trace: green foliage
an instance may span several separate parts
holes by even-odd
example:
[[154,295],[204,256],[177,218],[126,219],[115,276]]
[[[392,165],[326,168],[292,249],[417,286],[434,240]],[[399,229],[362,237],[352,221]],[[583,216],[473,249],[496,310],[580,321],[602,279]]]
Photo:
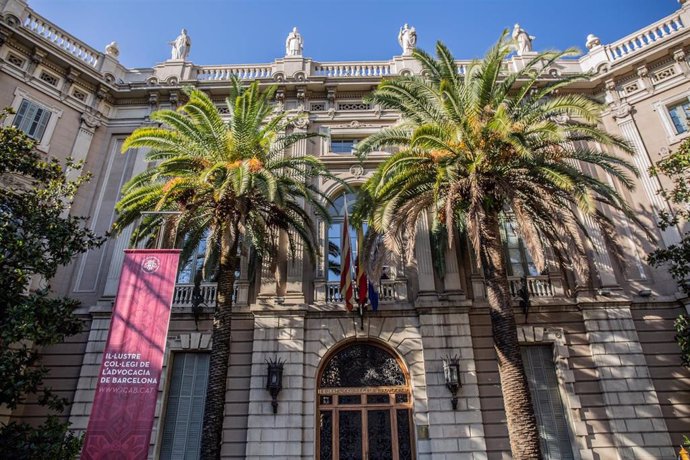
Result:
[[682,314],[675,320],[674,325],[676,332],[676,339],[681,351],[681,361],[683,366],[690,367],[690,319],[687,315]]
[[[36,395],[39,404],[47,406],[51,411],[62,412],[66,401],[41,385],[48,371],[40,362],[38,351],[40,347],[58,343],[81,330],[81,321],[72,314],[78,301],[52,296],[45,280],[52,279],[59,267],[67,264],[77,255],[102,244],[104,239],[96,236],[84,226],[85,218],[66,215],[79,185],[89,178],[85,175],[75,181],[68,180],[64,169],[57,160],[47,158],[34,149],[35,143],[15,127],[2,127],[0,131],[0,274],[0,399],[0,403],[13,410],[30,394]],[[40,427],[14,423],[0,427],[0,449],[7,458],[67,458],[79,451],[80,441],[67,432],[68,426],[53,415]],[[0,117],[0,122],[11,113],[7,109]],[[69,164],[69,168],[80,169],[81,165]],[[39,289],[31,287],[37,284],[45,285]]]
[[[650,173],[656,176],[664,175],[671,180],[672,185],[669,190],[661,190],[657,192],[675,208],[673,212],[661,212],[658,225],[663,230],[673,226],[687,224],[690,220],[690,138],[681,144],[678,150],[661,160],[656,165],[650,169]],[[648,255],[648,260],[650,264],[656,267],[667,265],[671,275],[679,284],[686,294],[690,294],[690,233],[686,232],[679,243],[671,245],[663,249],[657,249]]]
[[[126,183],[116,208],[119,214],[115,229],[120,230],[140,219],[140,223],[132,238],[151,241],[161,227],[170,229],[167,242],[175,241],[182,248],[181,261],[187,261],[205,237],[206,247],[203,264],[204,274],[217,273],[217,299],[213,322],[211,363],[220,363],[210,367],[204,414],[201,454],[203,458],[219,458],[229,350],[232,297],[240,245],[250,244],[252,254],[268,257],[276,257],[281,241],[286,241],[293,257],[300,241],[309,257],[319,252],[313,215],[329,222],[329,213],[325,206],[328,201],[318,189],[318,177],[335,178],[328,173],[321,161],[312,156],[290,156],[290,147],[317,135],[290,129],[301,124],[299,118],[274,109],[272,102],[277,87],[262,90],[257,81],[244,87],[238,79],[233,79],[227,100],[228,116],[224,119],[212,100],[202,91],[186,88],[189,101],[176,111],[160,110],[151,115],[152,119],[162,123],[163,127],[145,127],[135,130],[123,145],[123,152],[131,148],[148,148],[147,159],[157,164]],[[141,218],[143,212],[174,211],[177,215],[171,218],[169,214],[149,214]]]
[[[322,204],[325,200],[312,182],[315,177],[330,175],[319,160],[311,156],[293,157],[284,154],[294,143],[316,136],[312,133],[281,134],[298,120],[284,112],[275,112],[271,104],[276,88],[261,91],[257,82],[244,87],[235,79],[227,103],[230,116],[225,122],[210,98],[200,90],[186,89],[189,101],[177,111],[161,110],[152,114],[152,119],[164,123],[162,128],[145,127],[136,130],[123,144],[123,152],[131,148],[148,147],[147,159],[159,162],[156,166],[135,177],[122,188],[123,197],[116,206],[119,214],[115,227],[118,231],[138,219],[144,211],[177,211],[181,213],[175,220],[178,244],[183,246],[182,261],[192,254],[203,237],[209,241],[203,269],[209,273],[216,269],[221,245],[229,236],[249,241],[259,253],[274,255],[277,249],[277,229],[292,230],[288,235],[290,248],[295,248],[295,238],[304,242],[308,254],[315,254],[320,250],[315,244],[315,229],[311,218],[300,202],[306,202],[323,220],[328,220],[328,211]],[[159,214],[144,217],[133,237],[136,241],[149,238],[171,217]]]
[[[602,105],[583,95],[565,93],[561,90],[572,82],[588,78],[583,74],[554,79],[541,77],[551,64],[572,52],[544,52],[535,56],[519,72],[504,74],[502,65],[510,53],[511,42],[504,35],[484,58],[470,64],[463,75],[458,73],[455,59],[441,42],[436,45],[436,58],[418,49],[414,55],[422,67],[424,76],[410,76],[382,81],[369,101],[401,112],[404,120],[395,126],[380,131],[357,145],[360,156],[386,146],[397,146],[401,150],[389,158],[361,188],[362,196],[355,209],[353,221],[367,217],[372,230],[384,234],[389,245],[413,240],[419,214],[431,210],[432,243],[436,252],[440,248],[439,235],[444,235],[451,247],[456,233],[467,234],[479,258],[482,251],[480,241],[489,231],[487,218],[508,211],[517,224],[516,230],[528,248],[540,272],[545,267],[544,246],[550,247],[560,266],[576,270],[586,278],[588,265],[585,241],[589,236],[579,214],[585,214],[599,226],[609,248],[618,248],[614,223],[601,208],[610,206],[637,222],[634,214],[618,192],[605,181],[583,171],[596,170],[614,177],[625,187],[633,187],[629,176],[638,172],[627,160],[590,147],[596,143],[630,152],[630,148],[624,141],[601,130],[597,124]],[[439,251],[435,259],[443,260]]]

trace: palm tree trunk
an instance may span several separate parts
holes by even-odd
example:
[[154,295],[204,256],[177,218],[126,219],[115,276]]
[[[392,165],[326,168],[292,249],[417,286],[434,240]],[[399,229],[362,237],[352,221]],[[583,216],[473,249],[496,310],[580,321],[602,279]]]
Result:
[[212,340],[212,346],[203,420],[200,458],[206,460],[219,460],[222,441],[225,401],[230,352],[231,330],[231,308],[233,300],[235,277],[235,273],[237,266],[237,250],[239,241],[237,223],[229,227],[224,231],[221,242],[221,251],[217,289],[217,303],[213,319]]
[[485,225],[486,233],[480,237],[481,247],[480,255],[484,272],[491,320],[494,345],[497,356],[512,455],[515,460],[538,460],[542,458],[538,429],[520,351],[517,335],[515,320],[506,272],[506,259],[501,245],[498,213],[492,213],[486,217]]

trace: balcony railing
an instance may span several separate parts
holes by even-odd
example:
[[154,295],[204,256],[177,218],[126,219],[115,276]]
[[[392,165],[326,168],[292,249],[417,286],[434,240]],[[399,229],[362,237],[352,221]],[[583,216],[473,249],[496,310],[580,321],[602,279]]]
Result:
[[33,12],[31,12],[27,17],[23,24],[25,28],[65,51],[92,67],[97,67],[99,64],[100,53]]
[[197,72],[197,79],[201,81],[220,81],[229,80],[233,77],[243,80],[248,80],[268,78],[272,76],[273,70],[271,64],[259,64],[255,65],[240,65],[218,66],[199,66]]
[[[530,297],[541,298],[555,297],[559,295],[559,289],[554,286],[554,284],[549,276],[530,276],[526,278],[527,286]],[[519,290],[522,288],[525,278],[514,276],[509,276],[508,278],[511,297],[519,297]]]
[[[405,281],[389,280],[382,280],[378,287],[379,298],[379,302],[393,302],[405,300],[406,285]],[[340,287],[339,282],[327,282],[324,284],[325,292],[321,293],[317,292],[316,301],[324,301],[330,303],[339,303],[344,301],[340,291]],[[357,293],[355,288],[355,303],[357,299]],[[317,285],[317,291],[319,290]]]
[[624,58],[637,52],[644,48],[661,41],[666,40],[669,36],[674,35],[682,30],[687,26],[682,21],[681,12],[677,12],[672,15],[665,18],[647,27],[611,44],[606,46],[607,54],[609,58],[612,62]]
[[[194,284],[176,284],[174,292],[172,305],[175,307],[191,307]],[[204,305],[211,307],[216,307],[217,289],[217,283],[202,283],[200,287]],[[236,283],[234,288],[233,297],[233,302],[237,300],[238,296],[238,287]]]

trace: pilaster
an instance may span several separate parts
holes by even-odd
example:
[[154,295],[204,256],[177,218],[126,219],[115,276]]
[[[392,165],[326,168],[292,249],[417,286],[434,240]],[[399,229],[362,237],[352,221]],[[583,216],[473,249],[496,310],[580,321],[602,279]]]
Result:
[[[72,158],[75,163],[78,162],[85,161],[87,156],[96,130],[101,124],[99,118],[89,113],[85,113],[81,115],[81,121],[79,129],[72,148]],[[76,170],[70,168],[67,172],[67,178],[72,181],[78,178],[83,170]]]
[[415,241],[415,255],[417,267],[417,272],[419,288],[418,297],[436,297],[433,267],[431,256],[430,237],[427,211],[423,211],[420,215],[417,224],[417,229]]
[[656,391],[653,385],[631,313],[629,305],[594,306],[583,309],[583,318],[593,360],[598,371],[601,390],[614,441],[618,451],[618,458],[624,460],[675,458],[674,451]]
[[[654,217],[658,222],[660,212],[669,210],[668,205],[657,193],[661,186],[658,180],[650,176],[649,169],[652,165],[649,155],[645,147],[638,129],[632,116],[632,107],[625,103],[619,106],[614,116],[619,127],[622,135],[633,147],[635,152],[633,156],[633,161],[639,172],[642,185],[651,206]],[[680,233],[676,227],[672,226],[661,232],[662,239],[666,247],[680,242]]]
[[[103,294],[104,297],[114,297],[117,292],[121,270],[124,258],[124,250],[128,248],[129,244],[134,228],[134,224],[129,224],[117,237],[114,243],[110,262]],[[145,170],[147,166],[146,153],[144,150],[137,150],[129,153],[136,156],[132,171],[132,178]]]

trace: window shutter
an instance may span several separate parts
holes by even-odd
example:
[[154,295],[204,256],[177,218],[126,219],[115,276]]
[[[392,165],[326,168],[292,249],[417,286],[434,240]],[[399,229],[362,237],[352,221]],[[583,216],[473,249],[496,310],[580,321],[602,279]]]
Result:
[[560,395],[553,357],[553,351],[551,345],[538,345],[536,346],[522,346],[521,351],[536,417],[541,440],[542,452],[545,460],[574,460],[567,419]]
[[51,115],[50,111],[26,99],[23,99],[12,124],[38,142],[40,142],[44,134]]
[[201,431],[203,417],[206,387],[209,367],[209,353],[175,353],[173,361],[173,367],[164,423],[160,455],[160,460],[193,460],[199,458]]
[[51,114],[48,110],[42,109],[38,109],[37,118],[37,125],[33,135],[34,139],[40,142],[43,136]]

